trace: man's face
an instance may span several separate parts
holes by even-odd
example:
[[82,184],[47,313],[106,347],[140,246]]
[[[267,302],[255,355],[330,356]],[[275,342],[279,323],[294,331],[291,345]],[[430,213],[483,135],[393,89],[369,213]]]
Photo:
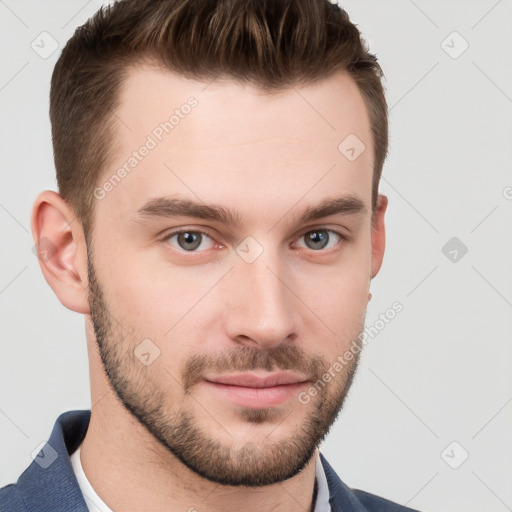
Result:
[[[89,300],[96,337],[109,381],[122,403],[159,442],[201,477],[227,485],[262,486],[292,477],[304,467],[338,415],[358,364],[358,354],[340,366],[335,365],[347,350],[358,345],[357,336],[363,329],[372,265],[371,192],[373,161],[369,122],[362,97],[353,81],[345,73],[302,88],[290,88],[267,97],[252,87],[214,80],[210,85],[146,67],[132,69],[121,93],[115,160],[103,177],[97,195],[94,238],[89,244]],[[210,382],[219,378],[244,373],[261,377],[285,372],[296,383],[258,389]],[[304,217],[330,200],[332,208]],[[354,135],[367,147],[360,155],[361,147]],[[111,186],[103,184],[114,175]],[[196,203],[195,213],[186,209]]]

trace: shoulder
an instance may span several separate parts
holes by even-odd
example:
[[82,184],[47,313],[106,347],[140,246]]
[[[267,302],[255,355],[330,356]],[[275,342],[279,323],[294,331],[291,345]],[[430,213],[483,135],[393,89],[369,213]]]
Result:
[[77,410],[64,412],[57,418],[49,439],[41,448],[30,464],[16,481],[0,488],[0,512],[47,512],[67,512],[71,509],[75,512],[84,512],[88,510],[73,469],[70,459],[70,454],[79,446],[85,435],[90,417],[90,410]]
[[16,484],[8,484],[0,489],[0,511],[16,511],[23,512],[27,510],[18,489],[17,488]]
[[417,510],[406,507],[384,498],[358,489],[352,489],[352,491],[356,497],[369,512],[418,512]]
[[418,510],[409,508],[387,499],[362,490],[350,488],[339,477],[332,467],[325,458],[322,453],[319,453],[327,481],[329,490],[329,500],[332,512],[419,512]]

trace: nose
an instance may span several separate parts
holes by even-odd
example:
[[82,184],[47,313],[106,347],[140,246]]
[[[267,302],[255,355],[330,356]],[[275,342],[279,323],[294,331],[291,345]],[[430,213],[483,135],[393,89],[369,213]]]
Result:
[[295,338],[298,324],[297,300],[294,295],[290,275],[283,272],[276,258],[265,257],[265,253],[256,260],[250,264],[242,260],[237,261],[229,276],[229,289],[224,318],[226,332],[230,339],[244,345],[256,348],[268,349]]

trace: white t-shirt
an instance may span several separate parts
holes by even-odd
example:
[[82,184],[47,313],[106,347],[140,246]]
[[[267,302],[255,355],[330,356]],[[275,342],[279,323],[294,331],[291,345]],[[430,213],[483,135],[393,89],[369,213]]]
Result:
[[[71,462],[80,488],[90,512],[113,512],[96,493],[86,476],[81,463],[80,457],[81,445],[70,457]],[[323,467],[320,459],[319,452],[317,451],[315,468],[317,485],[317,495],[314,512],[331,512],[329,501],[329,493],[327,481]]]

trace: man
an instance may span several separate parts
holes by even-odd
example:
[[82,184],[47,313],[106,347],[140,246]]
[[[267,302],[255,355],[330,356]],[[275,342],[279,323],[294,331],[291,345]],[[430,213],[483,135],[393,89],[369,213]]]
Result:
[[48,442],[17,482],[0,489],[0,511],[254,511],[411,511],[393,502],[349,487],[341,481],[318,448],[340,412],[358,366],[370,281],[380,270],[384,252],[386,197],[378,194],[378,184],[387,150],[387,110],[377,60],[363,48],[359,33],[344,11],[325,0],[215,0],[125,0],[103,9],[74,33],[56,64],[51,83],[50,112],[59,192],[45,191],[38,196],[32,212],[32,228],[43,274],[64,307],[85,315],[90,367],[92,411],[68,411],[59,417]]

